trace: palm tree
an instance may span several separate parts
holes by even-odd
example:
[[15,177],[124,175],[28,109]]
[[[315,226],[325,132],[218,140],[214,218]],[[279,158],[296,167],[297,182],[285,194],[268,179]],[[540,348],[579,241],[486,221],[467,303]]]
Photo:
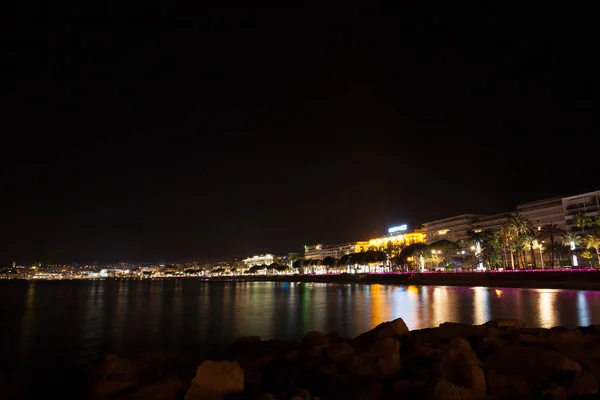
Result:
[[532,267],[536,270],[537,266],[534,249],[535,244],[537,237],[534,230],[532,229],[524,233],[522,237],[523,240],[526,245],[529,246],[532,263]]
[[338,261],[336,258],[329,256],[327,257],[326,257],[322,260],[322,264],[325,266],[328,271],[329,272],[330,272],[335,269],[336,269]]
[[514,214],[509,215],[507,224],[508,228],[512,233],[514,243],[517,250],[517,257],[520,253],[524,266],[524,257],[523,252],[525,243],[521,237],[525,235],[529,232],[533,231],[533,227],[530,221],[526,218],[517,213],[512,213]]
[[555,245],[559,239],[565,236],[566,232],[564,229],[560,228],[555,224],[551,223],[551,224],[544,225],[541,229],[539,233],[541,239],[546,239],[550,241],[551,258],[550,267],[552,268],[554,267],[555,251]]
[[414,266],[420,258],[429,248],[429,246],[423,243],[414,243],[407,246],[403,249],[398,257],[401,263],[408,263],[409,259],[413,261],[409,262]]
[[469,238],[469,242],[475,245],[478,249],[476,255],[481,264],[488,263],[488,269],[495,265],[497,260],[497,250],[498,243],[494,241],[495,235],[489,230],[482,231],[468,231],[467,234]]
[[585,233],[585,227],[591,227],[593,224],[592,218],[586,215],[582,212],[578,212],[573,218],[575,225],[579,228]]
[[508,258],[507,260],[506,249],[508,248],[510,253],[511,269],[515,270],[514,269],[514,261],[513,252],[511,247],[512,235],[512,231],[507,225],[503,225],[496,234],[498,236],[502,249],[504,256],[503,266],[506,268],[508,266],[504,266],[504,261],[508,265]]
[[574,233],[568,232],[563,236],[562,240],[562,244],[570,247],[571,258],[573,266],[578,264],[575,252],[575,249],[582,243],[582,238],[578,235]]
[[600,265],[600,237],[595,235],[587,234],[583,240],[583,242],[585,245],[587,250],[591,250],[592,249],[596,250],[597,256]]

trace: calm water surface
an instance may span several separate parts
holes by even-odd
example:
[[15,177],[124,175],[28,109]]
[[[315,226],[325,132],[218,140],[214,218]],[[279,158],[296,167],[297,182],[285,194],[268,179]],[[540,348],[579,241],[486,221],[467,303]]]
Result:
[[12,365],[16,368],[54,368],[69,367],[91,363],[107,353],[124,354],[161,348],[183,350],[205,355],[222,351],[236,336],[257,335],[265,338],[298,339],[309,330],[338,331],[347,336],[355,336],[384,321],[402,317],[410,329],[432,327],[446,321],[481,324],[491,319],[513,317],[521,319],[534,326],[549,327],[560,325],[571,327],[600,323],[600,292],[571,290],[494,288],[476,287],[413,286],[305,283],[300,284],[263,282],[209,283],[193,280],[114,281],[99,280],[95,281],[0,281],[0,354],[2,365]]

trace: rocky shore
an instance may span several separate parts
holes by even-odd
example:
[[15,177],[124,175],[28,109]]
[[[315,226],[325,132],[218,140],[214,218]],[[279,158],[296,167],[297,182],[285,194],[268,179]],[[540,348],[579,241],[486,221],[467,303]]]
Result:
[[434,400],[459,399],[598,399],[600,374],[600,325],[568,329],[561,327],[547,329],[528,327],[520,320],[495,320],[479,326],[445,322],[436,328],[410,331],[402,319],[383,323],[355,338],[346,338],[337,333],[307,332],[300,342],[288,342],[251,337],[241,338],[231,344],[219,360],[200,360],[192,356],[163,352],[124,357],[107,355],[105,361],[89,369],[86,399],[152,399],[156,400],[179,399],[193,400],[216,399],[306,400],[311,399],[430,399]]

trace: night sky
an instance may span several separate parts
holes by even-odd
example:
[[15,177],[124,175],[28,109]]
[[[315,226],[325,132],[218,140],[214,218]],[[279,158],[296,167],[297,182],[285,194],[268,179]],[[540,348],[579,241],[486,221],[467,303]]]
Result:
[[186,10],[168,6],[82,2],[54,4],[51,9],[30,3],[14,10],[13,20],[3,26],[1,147],[0,164],[0,262],[25,261],[207,260],[243,256],[265,251],[282,252],[301,251],[304,244],[345,242],[377,236],[396,223],[416,224],[464,213],[492,213],[512,211],[517,203],[600,189],[598,125],[592,117],[596,49],[589,10],[541,7],[513,9],[503,2],[492,5],[410,6],[400,9],[325,10],[321,9],[240,9]]

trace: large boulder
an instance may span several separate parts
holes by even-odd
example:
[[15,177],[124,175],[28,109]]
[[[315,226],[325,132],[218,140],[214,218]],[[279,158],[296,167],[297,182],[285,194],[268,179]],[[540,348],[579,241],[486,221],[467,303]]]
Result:
[[599,384],[597,379],[594,375],[589,372],[585,372],[580,375],[576,376],[571,382],[568,389],[568,395],[575,398],[579,397],[590,396],[598,395],[599,389]]
[[454,337],[483,337],[488,335],[488,331],[483,327],[466,324],[458,323],[446,322],[439,325],[438,329],[432,329],[431,332],[432,334],[440,337],[450,339]]
[[128,359],[119,357],[113,353],[105,356],[101,378],[95,382],[92,392],[92,397],[98,399],[106,398],[120,393],[127,389],[134,388],[138,383],[138,377],[139,373],[138,369],[132,361]]
[[297,360],[303,363],[310,363],[322,356],[324,350],[333,345],[337,339],[337,334],[327,334],[323,332],[313,331],[309,331],[303,338],[298,349]]
[[479,400],[485,398],[485,392],[483,393],[477,392],[471,389],[466,388],[455,385],[448,381],[442,380],[435,384],[431,398],[431,400]]
[[401,368],[400,348],[400,344],[398,340],[390,337],[373,342],[367,347],[362,348],[354,354],[349,354],[347,358],[344,358],[344,362],[339,362],[340,370],[355,375],[365,376],[380,379],[393,377]]
[[371,330],[360,335],[355,339],[357,343],[374,342],[382,339],[391,338],[398,338],[402,336],[406,336],[410,335],[410,331],[405,323],[402,318],[394,319],[396,320],[381,323]]
[[224,395],[232,393],[244,391],[244,374],[238,363],[234,361],[212,361],[208,360],[203,362],[198,368],[195,376],[192,380],[192,384],[185,396],[185,400],[194,400],[221,399]]
[[373,343],[368,350],[361,354],[360,357],[367,361],[373,368],[373,376],[379,378],[387,378],[392,377],[401,369],[400,344],[398,340],[392,337],[387,337]]
[[339,365],[345,363],[354,356],[354,349],[347,343],[338,343],[329,347],[324,350],[324,356],[331,361]]
[[[448,345],[443,347],[440,362],[436,365],[437,369],[435,376],[438,382],[447,382],[457,387],[456,391],[463,393],[467,393],[471,396],[484,396],[486,392],[486,383],[484,373],[480,366],[480,362],[467,340],[461,337],[454,337]],[[449,390],[451,393],[454,389]]]
[[551,349],[540,347],[530,347],[514,345],[506,345],[491,352],[489,356],[484,360],[488,393],[497,396],[531,396],[541,393],[548,384],[554,379],[568,380],[581,374],[581,367],[578,363],[564,355]]
[[130,397],[131,400],[172,400],[177,398],[185,393],[183,381],[177,378],[173,378],[157,382],[149,386],[144,387],[137,390]]
[[382,384],[376,379],[369,377],[342,374],[326,375],[320,385],[319,389],[311,392],[313,396],[326,399],[361,400],[377,400],[381,398],[383,390]]

